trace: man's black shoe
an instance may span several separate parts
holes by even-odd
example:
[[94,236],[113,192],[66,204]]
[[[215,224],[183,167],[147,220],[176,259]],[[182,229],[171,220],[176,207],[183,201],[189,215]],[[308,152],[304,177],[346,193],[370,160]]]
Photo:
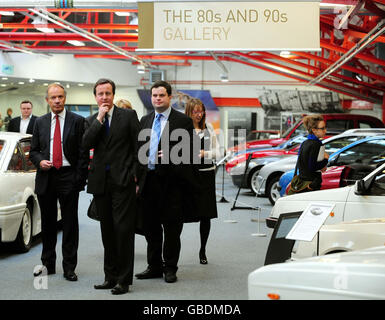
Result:
[[140,273],[136,274],[135,275],[136,278],[141,279],[142,279],[161,278],[163,275],[162,271],[158,270],[153,270],[149,268],[146,269],[146,270]]
[[47,268],[46,266],[42,266],[42,267],[33,273],[34,277],[37,277],[43,275],[44,272],[44,275],[51,275],[56,273],[55,268],[53,267]]
[[115,287],[116,283],[117,282],[107,280],[102,284],[98,285],[94,285],[94,288],[97,289],[111,289]]
[[165,282],[169,283],[173,283],[177,281],[177,277],[175,273],[168,271],[170,272],[165,272],[164,278],[165,280]]
[[129,286],[127,285],[117,284],[111,291],[112,294],[115,295],[120,295],[128,292],[129,290]]
[[69,271],[64,273],[64,278],[69,281],[77,281],[78,279],[78,278],[74,271]]

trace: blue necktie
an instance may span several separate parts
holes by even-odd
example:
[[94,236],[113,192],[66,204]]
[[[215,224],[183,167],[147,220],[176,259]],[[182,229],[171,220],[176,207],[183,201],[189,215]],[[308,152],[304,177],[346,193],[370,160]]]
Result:
[[105,116],[105,120],[104,124],[105,123],[106,134],[108,137],[109,133],[110,128],[108,119],[108,115],[106,112]]
[[161,132],[161,120],[162,114],[157,114],[155,120],[151,136],[149,159],[148,167],[150,170],[154,170],[155,166],[156,156],[158,152],[158,146],[160,138]]

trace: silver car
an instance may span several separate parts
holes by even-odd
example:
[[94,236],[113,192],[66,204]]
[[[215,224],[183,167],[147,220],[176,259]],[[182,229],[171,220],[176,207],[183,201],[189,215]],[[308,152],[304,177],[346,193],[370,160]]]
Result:
[[[276,200],[281,196],[278,189],[277,190],[279,180],[282,174],[295,168],[297,156],[286,155],[284,158],[264,165],[259,171],[254,181],[254,187],[258,196],[267,196],[272,204],[274,205]],[[326,147],[326,152],[330,154],[347,145],[355,141],[369,136],[383,134],[385,133],[385,129],[375,129],[350,129],[341,134],[325,139],[323,143]]]

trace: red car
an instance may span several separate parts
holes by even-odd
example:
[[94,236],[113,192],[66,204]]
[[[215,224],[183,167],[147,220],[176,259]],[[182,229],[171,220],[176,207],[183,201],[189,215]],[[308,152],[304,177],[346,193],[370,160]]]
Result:
[[[322,179],[321,190],[328,189],[338,188],[343,187],[354,184],[356,180],[360,180],[374,170],[378,164],[378,163],[370,165],[364,165],[358,164],[344,165],[328,167],[326,171],[322,173]],[[288,184],[285,193],[287,195],[291,184]]]
[[[355,114],[336,113],[332,114],[322,114],[323,118],[326,123],[327,131],[329,135],[337,134],[349,129],[358,128],[385,128],[384,123],[379,119],[372,116]],[[279,138],[261,140],[249,141],[245,144],[241,144],[233,148],[234,153],[235,151],[263,147],[274,147],[296,136],[308,133],[303,124],[303,120],[301,118]]]

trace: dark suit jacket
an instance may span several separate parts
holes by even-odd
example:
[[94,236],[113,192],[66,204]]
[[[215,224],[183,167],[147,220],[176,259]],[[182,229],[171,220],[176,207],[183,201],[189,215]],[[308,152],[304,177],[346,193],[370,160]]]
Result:
[[[20,126],[21,118],[20,116],[12,119],[11,119],[8,125],[8,131],[11,132],[20,132]],[[26,133],[31,134],[33,134],[34,125],[37,118],[36,116],[32,115],[32,116],[28,125]]]
[[139,122],[136,111],[132,110],[119,108],[115,106],[110,127],[108,138],[105,134],[105,126],[96,119],[97,113],[87,118],[85,122],[85,132],[83,136],[83,142],[86,149],[94,149],[93,156],[89,171],[87,192],[95,195],[104,193],[106,165],[110,165],[110,175],[116,185],[124,187],[128,186],[129,182],[134,180],[137,174],[138,163],[137,152],[137,140],[139,129]]
[[[158,159],[158,164],[155,165],[155,170],[157,174],[163,182],[164,187],[162,195],[157,195],[162,199],[163,204],[162,208],[153,208],[160,213],[164,220],[184,219],[182,215],[184,199],[186,196],[190,197],[191,193],[198,188],[199,182],[195,173],[196,167],[192,165],[194,161],[192,149],[193,141],[193,133],[194,127],[191,119],[181,112],[171,109],[167,124],[163,130],[158,149],[163,151],[163,159]],[[145,149],[148,153],[150,142],[150,134],[155,115],[155,111],[143,116],[140,122],[142,130],[147,128],[148,132],[143,141],[139,141],[139,155],[143,154]],[[182,146],[190,149],[189,160],[185,163],[180,163],[176,164],[172,156],[176,150],[172,151],[174,147],[183,151]],[[148,161],[144,163],[141,155],[140,157],[141,168],[139,178],[140,193],[143,190],[147,172]],[[176,133],[179,128],[187,131],[189,135],[189,141],[182,141],[182,137],[170,139]],[[148,202],[148,200],[141,197],[140,202]],[[198,154],[200,147],[200,140],[197,148]],[[161,163],[165,161],[169,163]]]
[[[76,114],[66,110],[66,113],[63,134],[63,149],[64,155],[76,172],[76,177],[74,180],[74,186],[78,191],[83,190],[86,183],[89,158],[89,152],[82,147],[82,138],[84,130],[84,118]],[[43,160],[49,160],[50,151],[51,112],[36,119],[31,145],[30,158],[33,163],[37,167],[37,171],[35,183],[35,192],[38,194],[44,194],[47,188],[49,171],[41,170],[40,167],[40,162]]]

